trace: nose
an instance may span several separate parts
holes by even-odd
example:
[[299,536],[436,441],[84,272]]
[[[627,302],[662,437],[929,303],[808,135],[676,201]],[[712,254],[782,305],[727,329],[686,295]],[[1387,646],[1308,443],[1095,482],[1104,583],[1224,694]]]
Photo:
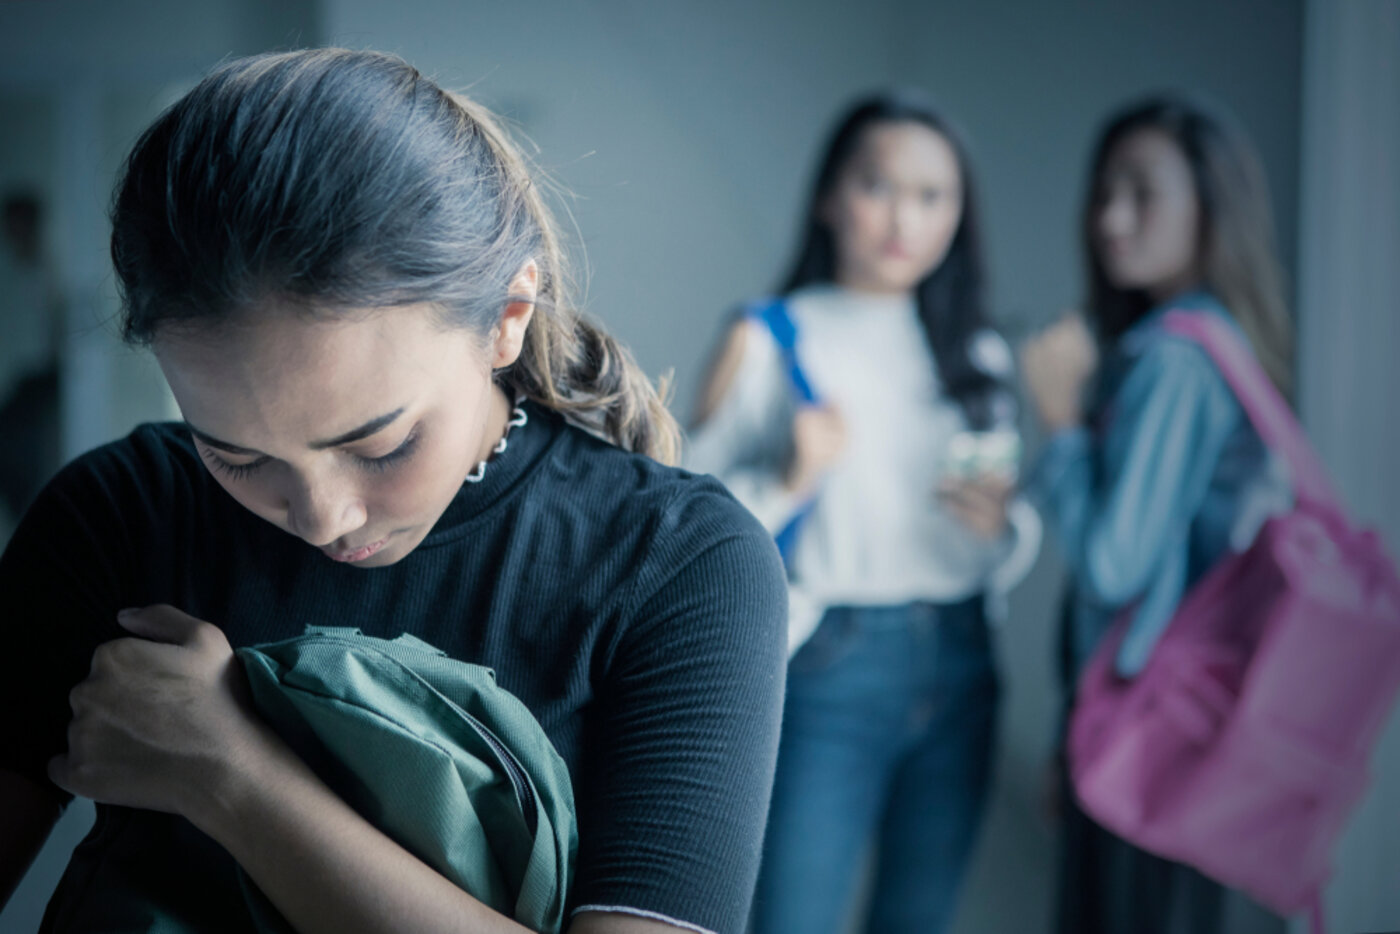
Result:
[[1096,222],[1099,234],[1105,237],[1124,237],[1131,233],[1135,222],[1133,205],[1130,198],[1119,193],[1105,199],[1098,211]]
[[367,512],[362,499],[354,488],[329,478],[311,480],[303,478],[297,481],[287,497],[287,523],[290,531],[309,543],[321,547],[327,546],[363,527],[367,518]]
[[897,199],[891,211],[890,222],[890,233],[897,238],[903,238],[915,230],[919,222],[920,216],[920,206],[915,198],[906,196]]

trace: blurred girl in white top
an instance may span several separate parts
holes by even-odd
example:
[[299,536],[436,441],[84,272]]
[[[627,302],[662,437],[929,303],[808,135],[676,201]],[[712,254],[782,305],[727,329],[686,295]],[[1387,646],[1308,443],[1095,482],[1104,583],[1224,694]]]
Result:
[[[843,116],[825,151],[807,210],[800,250],[777,298],[756,303],[729,328],[702,394],[686,466],[715,474],[777,535],[801,516],[785,554],[791,580],[794,635],[776,783],[754,913],[755,933],[838,931],[852,908],[864,844],[874,837],[878,864],[867,930],[933,934],[946,928],[986,798],[999,686],[986,613],[1029,568],[1040,542],[1036,513],[1014,497],[1014,460],[976,458],[982,445],[1016,446],[1011,353],[986,323],[981,246],[969,167],[962,145],[946,121],[917,95],[901,92],[865,98]],[[795,328],[795,356],[815,399],[803,399],[770,319],[775,304]],[[820,623],[804,643],[804,617]]]

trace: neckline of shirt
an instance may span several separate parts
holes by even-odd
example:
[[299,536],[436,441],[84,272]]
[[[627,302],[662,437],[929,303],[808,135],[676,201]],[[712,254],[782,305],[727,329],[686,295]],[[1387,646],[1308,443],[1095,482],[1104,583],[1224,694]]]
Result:
[[449,543],[459,538],[477,521],[512,499],[534,474],[537,465],[562,434],[563,422],[553,411],[526,399],[519,405],[527,412],[527,422],[511,431],[506,449],[490,460],[481,482],[464,482],[447,508],[415,550]]
[[1163,322],[1168,313],[1178,310],[1212,313],[1237,327],[1234,318],[1220,301],[1211,293],[1203,289],[1189,289],[1155,305],[1129,326],[1118,339],[1118,347],[1131,356],[1140,353],[1162,328]]
[[886,294],[856,291],[833,283],[821,283],[805,287],[792,293],[791,298],[798,302],[812,302],[817,307],[827,308],[840,305],[842,313],[869,312],[873,314],[913,313],[917,305],[912,293],[896,294]]

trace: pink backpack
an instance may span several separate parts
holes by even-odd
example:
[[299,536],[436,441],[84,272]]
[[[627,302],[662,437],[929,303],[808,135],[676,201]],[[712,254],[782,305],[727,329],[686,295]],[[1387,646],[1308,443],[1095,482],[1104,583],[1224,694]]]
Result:
[[1084,810],[1107,829],[1145,850],[1188,865],[1284,914],[1311,909],[1315,930],[1322,930],[1321,893],[1331,871],[1331,849],[1366,787],[1368,754],[1400,688],[1400,581],[1376,534],[1352,528],[1302,430],[1244,342],[1225,323],[1199,312],[1173,311],[1164,320],[1168,331],[1196,342],[1213,358],[1265,445],[1289,466],[1297,501],[1292,512],[1269,519],[1246,552],[1226,556],[1187,592],[1141,674],[1129,680],[1116,675],[1113,662],[1127,622],[1120,619],[1082,673],[1070,726],[1068,752],[1073,785]]

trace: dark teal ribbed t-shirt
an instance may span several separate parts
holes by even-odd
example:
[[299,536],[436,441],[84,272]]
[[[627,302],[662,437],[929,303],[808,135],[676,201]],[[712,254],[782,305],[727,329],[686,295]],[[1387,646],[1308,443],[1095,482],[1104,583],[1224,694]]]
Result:
[[[210,476],[180,424],[148,425],[73,462],[50,484],[21,523],[0,562],[0,606],[7,607],[0,677],[0,765],[43,781],[46,760],[65,748],[69,689],[86,675],[95,645],[128,635],[114,621],[118,609],[166,602],[222,627],[234,648],[293,637],[310,625],[351,626],[388,639],[408,632],[463,660],[487,666],[534,713],[570,769],[578,805],[580,847],[572,907],[631,908],[721,933],[742,931],[757,868],[777,744],[785,659],[786,585],[772,538],[718,483],[612,447],[539,406],[527,405],[529,417],[477,484],[466,484],[424,542],[392,567],[363,569],[339,563],[239,506]],[[46,928],[59,931],[94,879],[136,886],[198,927],[226,930],[243,909],[230,856],[184,820],[163,814],[100,806],[98,823],[71,863],[50,907]]]

